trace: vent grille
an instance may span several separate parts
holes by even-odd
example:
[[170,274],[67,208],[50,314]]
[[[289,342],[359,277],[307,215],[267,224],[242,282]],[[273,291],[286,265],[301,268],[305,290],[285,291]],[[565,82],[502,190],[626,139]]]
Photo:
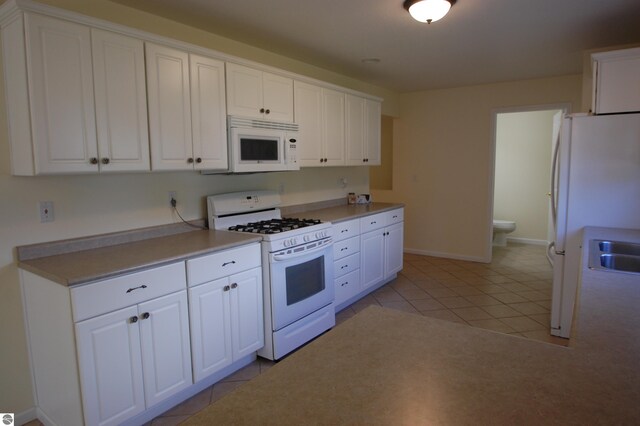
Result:
[[279,122],[250,118],[241,117],[233,116],[229,116],[228,121],[229,127],[253,128],[268,129],[272,129],[290,131],[299,131],[299,125],[295,123]]

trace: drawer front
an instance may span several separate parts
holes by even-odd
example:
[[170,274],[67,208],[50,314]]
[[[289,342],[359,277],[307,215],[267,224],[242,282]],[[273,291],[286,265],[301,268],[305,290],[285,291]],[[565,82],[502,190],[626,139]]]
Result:
[[334,262],[334,277],[338,277],[346,274],[351,272],[360,267],[360,253],[356,253],[346,257],[338,260]]
[[337,260],[353,254],[359,252],[360,248],[360,238],[357,236],[352,238],[334,243],[333,248],[334,260]]
[[360,227],[361,233],[365,233],[386,226],[386,217],[388,213],[384,212],[364,217],[360,219]]
[[356,295],[360,290],[360,270],[358,269],[334,280],[335,290],[335,305],[338,305]]
[[187,275],[188,285],[192,286],[204,283],[250,269],[261,266],[261,251],[259,242],[237,248],[221,251],[208,255],[193,259],[187,260]]
[[72,288],[71,293],[74,321],[79,321],[122,308],[133,305],[187,288],[184,262],[178,262],[172,264],[122,276]]
[[347,221],[338,223],[333,225],[333,231],[334,241],[339,241],[359,235],[360,231],[360,223],[359,219],[355,219]]
[[386,225],[387,226],[397,223],[402,222],[404,218],[404,209],[400,208],[400,209],[393,210],[389,212],[387,212]]

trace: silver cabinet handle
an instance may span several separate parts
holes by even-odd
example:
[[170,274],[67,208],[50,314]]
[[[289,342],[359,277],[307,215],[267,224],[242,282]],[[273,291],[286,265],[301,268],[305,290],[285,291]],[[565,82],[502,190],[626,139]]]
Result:
[[140,289],[146,289],[147,287],[147,285],[141,285],[141,286],[130,288],[125,292],[128,293],[129,293],[135,290]]

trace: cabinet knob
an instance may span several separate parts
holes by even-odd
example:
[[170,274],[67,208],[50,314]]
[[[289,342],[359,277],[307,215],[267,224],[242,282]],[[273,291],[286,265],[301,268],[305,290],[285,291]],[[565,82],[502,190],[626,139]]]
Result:
[[194,162],[194,159],[190,157],[190,158],[187,159],[187,161],[190,165],[191,164]]
[[98,159],[94,157],[92,157],[92,159],[91,157],[89,161],[91,165],[92,163],[93,165],[98,164]]
[[146,312],[141,315],[142,319],[148,319],[150,317],[150,313],[148,312]]
[[228,285],[227,285],[223,287],[223,291],[228,291],[230,290],[230,286]]
[[231,289],[234,289],[238,287],[238,284],[236,283],[232,283],[231,285]]
[[202,158],[198,157],[196,160],[196,163],[202,163]]
[[267,108],[265,111],[266,114],[269,114],[270,112],[269,108],[268,110]]
[[261,113],[265,113],[265,109],[263,108],[261,108],[259,112]]
[[136,323],[138,321],[138,317],[136,316],[132,316],[131,318],[130,316],[129,322],[132,323]]
[[106,157],[105,157],[101,159],[102,164],[108,164],[110,163],[110,159]]

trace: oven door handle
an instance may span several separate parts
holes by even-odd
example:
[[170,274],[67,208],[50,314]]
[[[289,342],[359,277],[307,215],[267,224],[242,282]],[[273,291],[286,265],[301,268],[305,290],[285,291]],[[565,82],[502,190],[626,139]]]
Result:
[[321,245],[316,248],[302,251],[303,252],[293,254],[273,255],[273,261],[283,261],[309,255],[328,248],[332,242],[331,238],[326,239]]

